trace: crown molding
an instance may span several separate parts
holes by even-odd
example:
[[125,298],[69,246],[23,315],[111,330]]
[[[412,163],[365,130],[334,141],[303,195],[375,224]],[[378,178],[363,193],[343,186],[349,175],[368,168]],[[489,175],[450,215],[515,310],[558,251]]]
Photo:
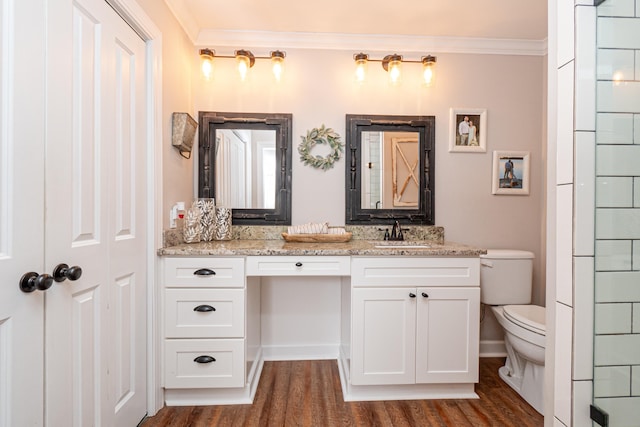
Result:
[[[200,31],[194,42],[195,47],[205,47],[216,48],[220,47],[286,49],[317,49],[380,52],[396,51],[406,53],[465,53],[511,55],[542,56],[547,55],[547,39],[537,40],[473,38],[451,37],[435,37],[400,35],[285,32],[218,30],[209,30],[205,29]],[[165,0],[172,3],[179,2],[178,0]]]
[[167,5],[171,12],[183,29],[193,44],[196,44],[197,39],[200,32],[200,28],[190,11],[186,6],[184,0],[165,0],[165,4]]

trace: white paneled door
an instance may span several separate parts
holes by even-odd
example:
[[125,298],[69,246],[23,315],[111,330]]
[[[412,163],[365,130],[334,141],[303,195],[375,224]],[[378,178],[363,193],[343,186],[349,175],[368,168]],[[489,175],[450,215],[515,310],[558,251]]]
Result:
[[37,426],[42,424],[43,390],[44,379],[43,370],[43,308],[44,294],[39,289],[28,293],[20,291],[19,282],[24,272],[43,273],[44,179],[44,82],[42,75],[44,56],[32,53],[43,51],[45,15],[44,1],[0,0],[0,275],[0,427]]
[[147,185],[145,86],[145,43],[104,0],[55,1],[56,7],[49,7],[47,42],[47,83],[45,265],[50,269],[62,263],[82,268],[82,276],[76,280],[66,280],[56,285],[55,292],[45,293],[45,359],[46,363],[45,424],[53,426],[134,426],[145,416],[146,410],[146,190]]
[[[147,326],[146,321],[147,190],[149,182],[147,174],[146,45],[104,0],[0,0],[0,243],[0,427],[33,426],[135,426],[145,416],[147,404],[146,367]],[[51,279],[55,267],[66,262],[70,278],[60,282]],[[33,272],[32,280],[20,281],[26,272]],[[79,278],[74,266],[83,268]]]

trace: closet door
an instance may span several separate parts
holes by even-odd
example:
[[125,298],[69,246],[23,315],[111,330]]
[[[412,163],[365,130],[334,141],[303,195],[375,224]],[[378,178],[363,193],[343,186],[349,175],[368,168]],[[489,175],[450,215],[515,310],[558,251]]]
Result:
[[62,263],[82,268],[82,277],[62,281],[45,300],[46,326],[46,422],[53,426],[86,426],[91,425],[136,426],[146,413],[146,253],[146,191],[147,179],[145,88],[145,44],[104,0],[75,0],[49,9],[48,58],[47,185],[46,242],[45,264],[51,269]]
[[24,292],[19,289],[19,281],[25,272],[45,273],[43,264],[44,188],[44,56],[35,52],[42,52],[44,44],[45,13],[44,1],[0,0],[0,309],[0,427],[27,426],[41,426],[43,422],[44,353],[43,348],[43,291]]

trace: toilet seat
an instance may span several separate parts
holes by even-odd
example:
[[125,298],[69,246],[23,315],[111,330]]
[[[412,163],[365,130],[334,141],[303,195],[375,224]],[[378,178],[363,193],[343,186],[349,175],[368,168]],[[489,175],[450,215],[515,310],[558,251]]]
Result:
[[505,305],[503,309],[504,316],[510,321],[530,331],[544,336],[546,335],[545,314],[545,308],[537,305]]

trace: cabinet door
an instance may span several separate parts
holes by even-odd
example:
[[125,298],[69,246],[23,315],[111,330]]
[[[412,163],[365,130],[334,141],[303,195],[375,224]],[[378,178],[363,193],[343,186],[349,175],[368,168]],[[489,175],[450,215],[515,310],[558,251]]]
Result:
[[419,288],[417,293],[416,382],[421,383],[469,383],[478,382],[479,333],[480,288]]
[[409,384],[415,383],[415,345],[416,305],[415,288],[380,288],[376,289],[352,289],[352,334],[351,383],[355,385]]

